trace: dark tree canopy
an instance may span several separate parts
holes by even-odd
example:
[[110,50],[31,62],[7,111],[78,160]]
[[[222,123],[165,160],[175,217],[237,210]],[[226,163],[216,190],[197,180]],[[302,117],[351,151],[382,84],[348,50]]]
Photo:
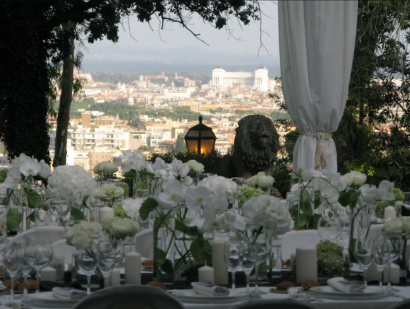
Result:
[[[0,138],[5,144],[11,158],[22,153],[50,162],[48,150],[49,141],[47,120],[52,110],[51,104],[56,98],[55,86],[58,78],[62,61],[71,51],[70,44],[66,44],[72,37],[77,40],[87,40],[91,42],[105,38],[114,41],[118,41],[118,27],[123,17],[135,14],[140,22],[149,22],[154,19],[160,20],[162,28],[166,28],[167,23],[179,23],[199,39],[199,34],[194,31],[189,22],[193,13],[197,13],[205,22],[218,29],[227,26],[229,19],[233,18],[246,25],[253,19],[259,19],[259,1],[231,0],[73,0],[2,0],[0,4],[0,72]],[[75,27],[66,27],[67,24],[76,25]]]

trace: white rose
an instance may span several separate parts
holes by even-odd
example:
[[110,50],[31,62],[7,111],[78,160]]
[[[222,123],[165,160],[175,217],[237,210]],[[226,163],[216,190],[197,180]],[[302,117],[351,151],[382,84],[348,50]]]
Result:
[[189,160],[186,164],[190,169],[191,170],[197,173],[203,173],[204,171],[204,165],[200,163],[195,160]]
[[109,162],[103,162],[102,165],[102,170],[107,173],[111,174],[117,172],[118,170],[118,169],[113,163]]
[[354,175],[354,179],[353,184],[357,186],[363,185],[366,181],[367,179],[367,175],[363,173],[355,171],[350,172]]
[[84,230],[76,230],[74,234],[70,241],[72,245],[79,249],[83,249],[87,247],[88,246],[90,241],[89,234]]
[[323,177],[323,175],[322,173],[315,170],[307,170],[302,172],[301,176],[304,182],[308,182],[313,178],[318,178]]
[[80,224],[83,229],[88,233],[90,238],[93,239],[97,239],[101,236],[102,228],[101,224],[97,222],[92,222],[82,221]]
[[144,200],[143,198],[139,198],[131,199],[133,198],[129,198],[122,201],[122,207],[125,212],[129,217],[134,218],[138,218],[139,216],[139,210]]
[[132,237],[133,236],[138,232],[139,227],[138,223],[130,219],[126,218],[122,219],[115,220],[111,223],[110,232],[113,237],[118,238]]
[[393,218],[385,222],[384,225],[382,229],[382,233],[385,235],[390,236],[401,236],[403,232],[403,222],[401,218]]

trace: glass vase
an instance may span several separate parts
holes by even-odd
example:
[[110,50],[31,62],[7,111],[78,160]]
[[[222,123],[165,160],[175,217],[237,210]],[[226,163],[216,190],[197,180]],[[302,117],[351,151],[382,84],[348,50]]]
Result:
[[144,175],[139,172],[135,172],[133,179],[133,196],[134,198],[139,197],[147,197],[148,195],[148,191],[149,177],[146,175]]
[[173,285],[175,274],[174,266],[175,258],[175,220],[171,212],[166,213],[168,214],[162,214],[156,217],[155,216],[153,227],[153,244],[154,242],[153,251],[153,276],[154,280],[161,282],[166,285]]

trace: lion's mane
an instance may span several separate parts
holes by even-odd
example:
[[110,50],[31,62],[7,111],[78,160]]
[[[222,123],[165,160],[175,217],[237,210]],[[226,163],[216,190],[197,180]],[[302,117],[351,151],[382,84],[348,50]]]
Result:
[[261,171],[266,171],[269,175],[279,147],[279,136],[270,118],[260,115],[251,115],[243,118],[239,121],[234,144],[234,148],[233,161],[236,175],[242,177],[249,177]]

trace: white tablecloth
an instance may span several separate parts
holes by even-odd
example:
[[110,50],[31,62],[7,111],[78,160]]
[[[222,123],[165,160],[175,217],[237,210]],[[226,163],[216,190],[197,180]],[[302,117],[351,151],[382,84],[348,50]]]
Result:
[[[354,301],[344,300],[331,300],[320,298],[321,301],[310,302],[310,305],[314,306],[318,309],[386,309],[391,305],[402,300],[401,298],[395,297],[388,297],[383,299],[371,300],[365,300],[359,301],[355,299]],[[215,304],[210,302],[206,304],[183,303],[186,309],[228,309],[232,307],[238,303],[222,304]],[[271,288],[260,288],[263,290],[269,293],[268,294],[262,296],[263,299],[269,299],[273,298],[282,299],[290,297],[286,294],[270,293],[269,290]],[[410,297],[410,287],[394,287],[401,291],[396,293],[404,297]]]

